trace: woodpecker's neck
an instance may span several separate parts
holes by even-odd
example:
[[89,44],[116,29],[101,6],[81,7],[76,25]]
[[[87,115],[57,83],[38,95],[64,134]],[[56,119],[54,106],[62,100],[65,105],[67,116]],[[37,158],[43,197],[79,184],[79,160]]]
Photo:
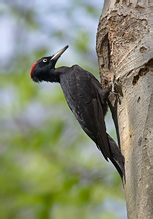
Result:
[[49,80],[48,81],[52,82],[56,82],[60,83],[60,77],[61,75],[66,73],[69,69],[71,67],[67,67],[63,66],[55,69],[51,69],[49,76]]

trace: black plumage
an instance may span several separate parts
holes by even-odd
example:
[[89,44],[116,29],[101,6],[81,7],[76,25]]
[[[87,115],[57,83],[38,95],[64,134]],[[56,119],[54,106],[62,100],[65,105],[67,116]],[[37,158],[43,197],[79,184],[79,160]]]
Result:
[[114,140],[107,134],[104,119],[104,117],[107,111],[107,101],[111,88],[111,86],[107,89],[104,90],[98,80],[90,73],[77,65],[73,65],[72,67],[67,67],[63,66],[55,69],[56,62],[60,56],[68,47],[68,45],[61,50],[53,56],[44,57],[36,62],[33,66],[31,70],[31,75],[32,79],[36,82],[46,81],[51,82],[59,82],[61,86],[65,96],[67,102],[71,110],[80,124],[82,128],[89,137],[94,141],[98,148],[102,153],[106,160],[110,159],[118,171],[122,179],[124,175],[124,158],[119,148],[116,144]]

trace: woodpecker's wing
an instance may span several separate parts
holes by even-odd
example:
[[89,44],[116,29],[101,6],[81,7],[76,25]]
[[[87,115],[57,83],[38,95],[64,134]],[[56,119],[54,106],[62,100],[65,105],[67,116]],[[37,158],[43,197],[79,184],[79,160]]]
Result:
[[[108,140],[106,132],[106,128],[104,120],[104,116],[102,106],[100,95],[93,85],[92,83],[90,87],[90,90],[95,89],[95,93],[93,96],[93,91],[91,92],[86,93],[86,97],[88,94],[88,99],[90,99],[90,100],[87,104],[86,99],[82,98],[81,97],[82,103],[82,112],[78,115],[77,113],[77,119],[81,125],[84,130],[88,135],[96,144],[106,159],[108,158],[106,157],[110,158],[110,150],[108,142]],[[92,96],[91,94],[92,92]]]
[[[111,157],[110,156],[110,150],[108,142],[108,138],[106,133],[106,129],[104,120],[104,116],[102,106],[102,101],[101,94],[100,94],[102,91],[101,86],[97,79],[92,75],[88,72],[79,67],[80,66],[74,65],[76,66],[73,66],[69,73],[69,76],[65,77],[65,81],[64,82],[65,86],[62,86],[68,104],[81,126],[86,133],[96,144],[106,159]],[[71,80],[68,79],[71,78]]]

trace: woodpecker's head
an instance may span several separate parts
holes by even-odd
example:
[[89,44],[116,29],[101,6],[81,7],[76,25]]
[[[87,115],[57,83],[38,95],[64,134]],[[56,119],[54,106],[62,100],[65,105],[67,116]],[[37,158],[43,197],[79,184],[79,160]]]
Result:
[[64,52],[68,47],[68,45],[66,46],[62,49],[52,56],[44,57],[35,62],[32,67],[31,70],[30,74],[32,79],[36,82],[40,82],[44,80],[45,81],[49,81],[51,76],[52,72],[54,72],[55,66],[56,63],[59,58]]

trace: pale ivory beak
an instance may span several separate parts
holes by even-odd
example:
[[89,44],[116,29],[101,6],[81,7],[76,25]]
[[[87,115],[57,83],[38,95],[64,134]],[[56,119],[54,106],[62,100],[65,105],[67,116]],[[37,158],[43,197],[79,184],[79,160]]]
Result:
[[55,54],[53,56],[51,59],[51,60],[55,60],[56,61],[65,51],[69,46],[68,45],[66,46]]

